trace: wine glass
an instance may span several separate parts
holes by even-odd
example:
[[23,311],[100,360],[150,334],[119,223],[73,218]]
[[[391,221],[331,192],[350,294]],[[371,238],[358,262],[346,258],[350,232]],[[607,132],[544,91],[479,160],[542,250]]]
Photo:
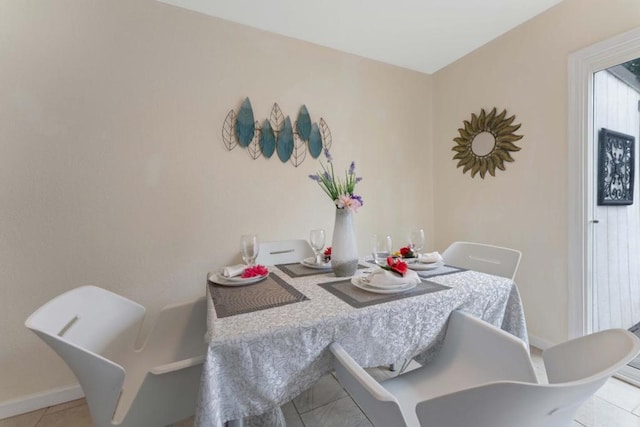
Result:
[[257,235],[253,234],[247,234],[241,236],[241,243],[242,257],[244,262],[249,266],[253,266],[258,255],[259,251],[259,247]]
[[310,244],[315,254],[315,260],[316,264],[323,264],[322,254],[322,250],[325,245],[325,233],[324,229],[313,229],[310,233]]
[[414,230],[410,232],[409,241],[409,245],[417,260],[421,251],[425,248],[425,234],[423,229],[417,229],[419,230]]
[[372,255],[374,263],[381,265],[386,264],[386,259],[391,255],[392,251],[392,239],[390,235],[377,235],[375,234],[371,236],[371,243]]

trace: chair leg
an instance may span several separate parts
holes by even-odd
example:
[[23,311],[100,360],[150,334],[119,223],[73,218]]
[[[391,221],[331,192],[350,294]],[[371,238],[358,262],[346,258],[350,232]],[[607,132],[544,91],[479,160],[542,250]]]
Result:
[[412,359],[406,359],[408,360],[404,360],[400,369],[399,374],[402,374],[408,367],[411,362]]

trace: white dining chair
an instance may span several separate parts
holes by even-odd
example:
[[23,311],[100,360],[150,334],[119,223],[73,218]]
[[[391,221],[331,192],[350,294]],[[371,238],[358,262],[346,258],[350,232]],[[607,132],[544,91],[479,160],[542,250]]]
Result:
[[508,278],[514,280],[521,258],[521,252],[517,250],[513,249],[483,244],[466,242],[454,242],[443,252],[442,256],[445,264],[495,275]]
[[256,259],[256,264],[271,265],[293,263],[298,262],[306,258],[314,256],[314,251],[306,240],[298,239],[300,240],[288,240],[265,242],[261,242],[259,246],[259,253]]
[[442,349],[431,363],[391,379],[378,383],[337,343],[330,345],[335,358],[335,372],[340,382],[375,426],[472,427],[569,427],[579,406],[601,387],[614,372],[634,358],[640,350],[640,340],[631,333],[621,329],[607,330],[563,343],[543,353],[550,384],[538,384],[526,346],[523,341],[471,315],[458,311],[451,315]]
[[73,289],[56,297],[39,308],[26,320],[25,325],[52,347],[73,371],[83,390],[95,426],[154,427],[172,424],[194,414],[206,347],[204,340],[206,329],[206,301],[204,297],[194,301],[167,306],[161,311],[157,321],[139,349],[134,346],[145,312],[145,307],[118,295],[95,286],[85,286]]

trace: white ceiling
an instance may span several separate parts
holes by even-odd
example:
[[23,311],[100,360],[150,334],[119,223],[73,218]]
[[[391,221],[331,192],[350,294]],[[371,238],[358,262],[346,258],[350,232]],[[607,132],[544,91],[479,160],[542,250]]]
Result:
[[158,0],[164,2],[242,24],[406,68],[426,73],[432,73],[560,2],[559,0],[321,0]]

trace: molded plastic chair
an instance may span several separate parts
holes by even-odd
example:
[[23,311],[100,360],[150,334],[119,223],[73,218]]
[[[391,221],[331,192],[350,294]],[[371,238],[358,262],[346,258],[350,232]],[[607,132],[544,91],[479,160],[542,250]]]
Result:
[[454,242],[446,249],[442,255],[445,263],[449,265],[473,270],[508,278],[514,280],[521,257],[521,252],[513,249],[482,244],[465,242]]
[[293,263],[298,262],[308,257],[313,257],[314,253],[308,241],[299,239],[301,240],[288,240],[268,242],[261,242],[258,256],[256,260],[256,264],[271,265]]
[[194,414],[206,347],[204,340],[206,329],[206,301],[204,297],[195,301],[167,306],[161,311],[157,321],[141,348],[133,348],[145,313],[145,307],[106,290],[92,286],[84,286],[69,291],[56,297],[39,308],[26,320],[25,325],[51,346],[73,371],[83,389],[94,423],[98,427],[115,426],[154,427],[171,424]]
[[580,405],[590,397],[618,369],[634,358],[640,350],[640,340],[631,333],[621,329],[607,330],[570,341],[549,349],[543,355],[551,384],[538,384],[525,343],[515,337],[483,321],[463,312],[454,312],[451,316],[442,350],[430,364],[394,378],[378,383],[337,343],[330,345],[335,358],[335,368],[337,377],[375,426],[472,427],[569,427]]

